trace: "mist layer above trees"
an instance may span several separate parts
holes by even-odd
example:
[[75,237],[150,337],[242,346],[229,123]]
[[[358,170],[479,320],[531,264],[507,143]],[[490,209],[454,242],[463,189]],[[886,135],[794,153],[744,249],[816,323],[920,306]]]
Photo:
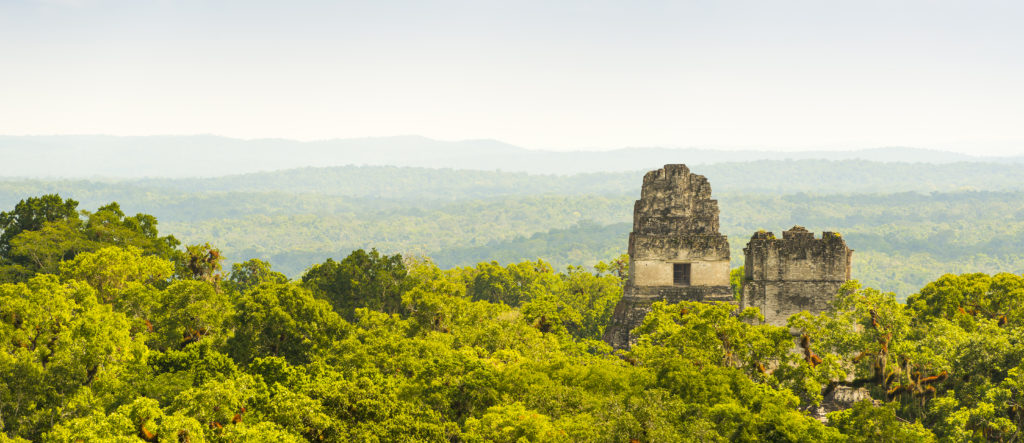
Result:
[[[0,206],[11,207],[26,196],[57,192],[82,202],[82,207],[100,207],[115,199],[127,213],[151,213],[162,221],[162,229],[189,243],[214,242],[231,262],[253,257],[266,260],[290,277],[298,277],[312,264],[362,248],[377,248],[383,252],[430,256],[444,268],[497,259],[505,262],[544,259],[560,270],[569,265],[590,265],[625,251],[633,202],[638,196],[642,172],[603,173],[560,176],[502,172],[388,167],[339,167],[302,169],[204,179],[155,179],[120,181],[60,180],[0,180]],[[924,164],[805,160],[801,161],[768,161],[704,165],[697,169],[715,182],[714,195],[721,205],[722,232],[729,236],[734,267],[742,264],[742,249],[751,233],[763,229],[779,232],[798,223],[816,231],[840,231],[854,249],[854,277],[873,287],[894,291],[902,298],[946,272],[1024,272],[1024,177],[1024,166],[977,163]]]
[[0,136],[0,157],[6,160],[0,167],[0,176],[39,177],[206,177],[315,166],[372,165],[489,170],[554,174],[650,170],[671,162],[698,165],[740,161],[820,159],[825,160],[861,160],[887,162],[920,162],[938,164],[957,162],[1024,162],[1024,158],[989,158],[924,149],[886,147],[846,151],[808,151],[776,152],[764,150],[722,150],[691,148],[633,147],[609,150],[549,151],[523,148],[492,140],[440,141],[415,136],[345,139],[304,142],[281,139],[243,140],[212,136],[169,136],[121,137],[97,136]]

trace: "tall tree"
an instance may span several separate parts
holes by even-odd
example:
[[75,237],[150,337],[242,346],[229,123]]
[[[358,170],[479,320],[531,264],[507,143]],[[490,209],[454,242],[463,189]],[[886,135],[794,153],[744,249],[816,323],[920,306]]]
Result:
[[106,246],[126,246],[138,248],[146,255],[153,255],[172,260],[180,260],[181,253],[177,248],[180,242],[172,236],[159,236],[156,217],[142,213],[127,218],[116,201],[101,207],[94,213],[80,211],[86,218],[82,220],[76,209],[78,202],[70,199],[64,200],[58,195],[52,194],[22,200],[13,211],[0,213],[0,281],[24,281],[37,273],[56,273],[59,262],[73,258],[80,253],[98,250]]
[[332,341],[344,335],[347,325],[331,308],[328,303],[313,296],[308,290],[297,285],[296,284],[266,284],[244,294],[237,300],[234,333],[228,344],[231,355],[240,363],[248,363],[257,357],[282,357],[293,363],[306,363],[311,360],[314,352],[327,347]]
[[78,218],[77,210],[78,202],[71,199],[62,199],[58,194],[48,194],[40,197],[31,197],[20,201],[12,211],[0,212],[0,258],[7,257],[10,251],[10,243],[13,238],[24,231],[42,230],[44,223]]
[[302,278],[303,285],[331,301],[335,309],[347,319],[354,319],[354,309],[363,307],[388,313],[398,313],[402,311],[402,294],[413,286],[413,281],[409,277],[401,255],[397,254],[390,256],[381,254],[374,248],[370,252],[360,249],[353,252],[339,263],[332,259],[311,268]]
[[272,270],[270,263],[262,260],[253,258],[242,263],[233,263],[228,280],[232,289],[238,292],[245,292],[263,283],[285,283],[289,280],[284,274]]

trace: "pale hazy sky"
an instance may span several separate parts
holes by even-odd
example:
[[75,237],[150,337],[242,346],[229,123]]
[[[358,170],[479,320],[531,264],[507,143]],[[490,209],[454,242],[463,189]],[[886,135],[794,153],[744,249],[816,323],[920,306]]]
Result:
[[415,134],[445,140],[492,138],[527,147],[556,149],[646,146],[778,148],[789,149],[917,146],[990,154],[1024,154],[1024,1],[551,1],[394,1],[0,0],[0,134],[215,134],[236,137],[314,139]]

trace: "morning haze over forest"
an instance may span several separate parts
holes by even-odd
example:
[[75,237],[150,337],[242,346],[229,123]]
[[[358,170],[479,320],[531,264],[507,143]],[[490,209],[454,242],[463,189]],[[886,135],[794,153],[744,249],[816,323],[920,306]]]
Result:
[[247,140],[213,136],[165,136],[123,137],[95,135],[91,136],[0,136],[0,155],[9,160],[0,166],[0,175],[10,177],[83,178],[210,177],[304,167],[363,165],[488,170],[564,175],[595,172],[642,171],[664,163],[683,162],[696,165],[701,164],[766,160],[862,160],[880,162],[934,163],[973,162],[998,163],[1023,163],[1024,154],[998,156],[970,154],[932,149],[900,147],[877,147],[842,150],[786,150],[646,147],[626,147],[615,149],[545,150],[524,148],[494,140],[440,141],[418,136],[407,136],[328,140],[303,142],[283,139],[259,139]]
[[11,0],[0,2],[0,442],[390,442],[660,442],[699,441],[872,442],[1024,442],[1024,56],[1024,5],[1008,1],[532,1],[271,1]]
[[188,243],[211,241],[231,260],[263,258],[290,277],[298,277],[312,264],[362,248],[378,248],[381,252],[426,255],[445,268],[492,260],[507,262],[542,259],[561,269],[568,265],[590,265],[625,253],[632,207],[644,172],[667,163],[686,163],[713,181],[721,205],[723,230],[730,236],[734,266],[742,265],[742,248],[750,232],[762,229],[779,231],[803,222],[818,231],[833,230],[843,233],[855,247],[854,278],[904,298],[926,283],[948,272],[1024,272],[1024,207],[1018,197],[1024,195],[1024,156],[990,157],[914,148],[881,148],[840,151],[787,151],[641,148],[594,151],[530,150],[490,140],[447,142],[412,136],[308,142],[285,140],[245,140],[208,136],[162,136],[140,137],[86,136],[13,137],[0,137],[0,154],[19,161],[5,163],[0,188],[0,203],[10,208],[25,196],[56,192],[79,201],[85,209],[117,200],[128,214],[140,212],[156,215],[163,230]]

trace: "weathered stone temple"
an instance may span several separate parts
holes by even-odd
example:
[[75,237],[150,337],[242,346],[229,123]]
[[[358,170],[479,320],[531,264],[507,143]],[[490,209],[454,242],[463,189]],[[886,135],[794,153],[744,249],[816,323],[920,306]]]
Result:
[[805,310],[815,313],[824,311],[840,287],[850,278],[852,253],[838,233],[824,232],[820,239],[802,227],[796,226],[782,233],[784,238],[778,239],[770,232],[762,231],[754,234],[744,250],[745,257],[743,290],[740,307],[758,307],[765,318],[765,322],[777,326],[785,325],[790,316]]
[[727,238],[719,233],[719,212],[717,201],[711,199],[711,187],[705,177],[691,173],[685,165],[677,164],[649,172],[644,176],[640,200],[635,202],[633,230],[629,239],[630,270],[623,297],[617,305],[604,337],[607,342],[617,348],[629,347],[631,330],[640,324],[654,302],[663,301],[674,303],[681,301],[734,301],[729,281],[730,250]]
[[[634,338],[629,333],[641,323],[654,302],[713,301],[736,302],[729,280],[730,250],[727,237],[719,233],[719,211],[717,201],[711,198],[711,186],[704,176],[691,173],[684,164],[670,164],[661,169],[648,172],[644,177],[640,199],[635,202],[633,228],[629,240],[630,274],[621,299],[603,338],[616,348],[628,348]],[[790,314],[806,309],[819,313],[849,277],[851,252],[837,233],[826,233],[821,240],[800,227],[795,227],[778,240],[771,233],[757,232],[745,249],[746,273],[741,306],[757,306],[765,315],[767,323],[783,325]]]

